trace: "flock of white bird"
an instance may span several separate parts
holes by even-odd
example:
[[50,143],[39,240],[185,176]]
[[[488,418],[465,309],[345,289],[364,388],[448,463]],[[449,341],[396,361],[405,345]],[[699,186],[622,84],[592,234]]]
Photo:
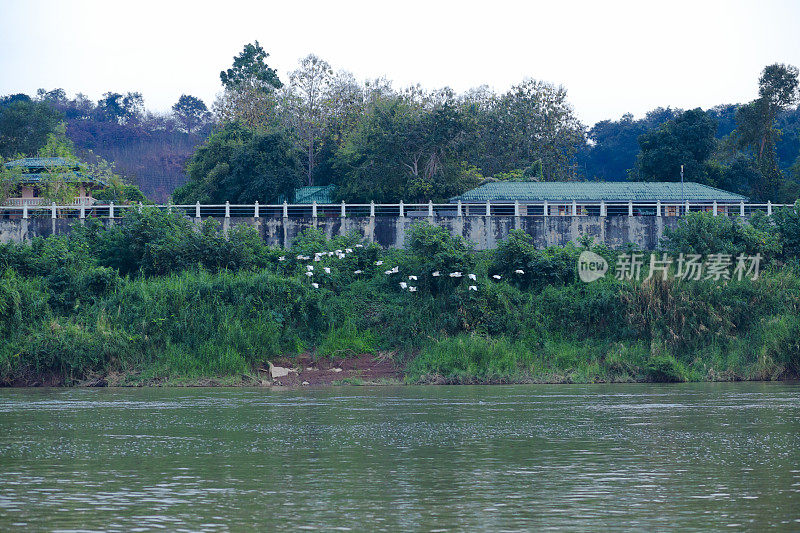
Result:
[[[321,252],[316,252],[313,257],[313,262],[319,262],[322,257],[336,257],[343,260],[349,254],[355,251],[351,248],[346,248],[333,251]],[[401,290],[407,290],[410,292],[418,292],[418,287],[410,285],[408,281],[401,281],[399,284]],[[307,264],[305,274],[310,280],[314,275],[314,265]],[[384,274],[388,276],[399,273],[399,267],[397,266],[385,271]],[[463,273],[458,271],[448,273],[450,278],[459,278],[463,277]],[[312,260],[312,256],[298,255],[295,257],[299,261],[308,261]],[[473,272],[466,275],[471,281],[477,281],[477,276]],[[409,281],[418,281],[418,275],[408,275]],[[431,277],[441,277],[441,271],[435,271],[431,273]],[[331,267],[322,267],[326,275],[331,273]],[[491,277],[496,280],[502,280],[502,275],[495,274]],[[477,291],[478,289],[476,285],[469,285],[468,290]],[[525,272],[521,269],[517,269],[514,273],[522,276]],[[312,282],[311,284],[313,288],[318,289],[320,283]],[[385,263],[381,260],[377,260],[374,265],[381,266]],[[355,270],[354,274],[358,275],[363,274],[363,270]],[[277,259],[282,262],[286,260],[286,256],[281,256]],[[363,244],[356,244],[355,248],[362,248]]]

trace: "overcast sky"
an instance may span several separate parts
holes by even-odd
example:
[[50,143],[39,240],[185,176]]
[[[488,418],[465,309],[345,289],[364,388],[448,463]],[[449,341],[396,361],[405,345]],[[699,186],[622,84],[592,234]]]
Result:
[[756,97],[758,72],[767,64],[778,62],[800,65],[800,0],[705,1],[615,1],[607,0],[527,2],[483,1],[327,1],[150,1],[0,0],[0,94],[23,92],[34,94],[37,88],[64,88],[70,95],[81,91],[96,100],[105,91],[141,91],[149,109],[166,110],[184,93],[200,96],[209,106],[220,89],[219,71],[228,67],[245,43],[258,40],[271,55],[269,62],[285,81],[301,57],[313,52],[331,63],[334,68],[352,71],[359,79],[387,76],[397,88],[418,82],[427,88],[449,86],[458,91],[485,84],[500,92],[526,77],[564,85],[579,118],[587,124],[631,112],[638,116],[657,106],[689,108],[748,101]]

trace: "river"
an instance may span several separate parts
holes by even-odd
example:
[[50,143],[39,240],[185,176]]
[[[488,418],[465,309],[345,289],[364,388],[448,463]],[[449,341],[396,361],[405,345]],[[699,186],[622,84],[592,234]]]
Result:
[[800,529],[800,386],[796,383],[720,383],[716,384],[499,386],[345,387],[311,390],[220,389],[0,389],[0,529],[103,530],[294,530],[303,529],[393,531],[517,530],[550,527],[617,530],[642,529]]

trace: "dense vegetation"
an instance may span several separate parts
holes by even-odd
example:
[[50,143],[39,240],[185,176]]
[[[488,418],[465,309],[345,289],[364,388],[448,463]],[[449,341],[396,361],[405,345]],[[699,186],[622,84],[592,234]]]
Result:
[[484,86],[459,94],[448,88],[429,91],[416,86],[398,90],[386,79],[359,81],[313,54],[301,60],[296,70],[283,77],[268,64],[269,55],[257,41],[247,45],[220,76],[222,90],[210,111],[201,99],[183,94],[168,114],[146,113],[140,92],[107,92],[96,103],[79,94],[70,100],[62,89],[40,90],[34,98],[19,94],[0,98],[0,158],[35,154],[61,121],[79,156],[91,162],[89,151],[116,164],[116,169],[155,200],[164,201],[173,192],[175,202],[274,202],[299,185],[336,185],[336,201],[440,201],[473,187],[485,180],[637,180],[678,181],[683,164],[685,178],[746,195],[755,201],[793,202],[800,194],[800,123],[798,73],[794,65],[767,65],[758,80],[759,97],[750,103],[720,105],[707,110],[655,109],[639,120],[628,114],[616,121],[604,120],[589,128],[579,122],[563,87],[527,79],[498,94]]
[[[211,376],[246,382],[266,361],[308,353],[317,358],[362,353],[389,355],[407,371],[408,380],[425,382],[596,381],[650,381],[774,379],[800,376],[800,272],[797,267],[800,218],[796,209],[757,219],[753,226],[703,214],[688,216],[664,243],[664,250],[695,252],[760,253],[766,259],[760,279],[683,281],[658,277],[645,281],[621,281],[612,276],[587,284],[576,280],[577,255],[587,246],[614,265],[616,251],[586,243],[537,251],[526,234],[515,232],[494,251],[478,252],[440,228],[421,223],[412,230],[408,250],[383,250],[352,235],[328,241],[319,232],[307,231],[290,251],[268,248],[251,227],[234,227],[226,237],[213,221],[204,222],[198,232],[188,219],[146,208],[108,229],[91,219],[67,236],[39,238],[29,245],[0,244],[0,382],[6,384],[79,383],[105,376],[117,384],[192,383]],[[417,290],[402,289],[402,282]]]

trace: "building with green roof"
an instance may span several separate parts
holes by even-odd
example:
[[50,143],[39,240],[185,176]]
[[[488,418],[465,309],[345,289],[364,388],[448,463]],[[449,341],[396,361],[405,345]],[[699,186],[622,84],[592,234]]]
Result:
[[296,189],[294,195],[294,204],[311,204],[315,202],[318,204],[328,204],[333,203],[334,185],[328,185],[324,186],[307,186]]
[[550,215],[581,214],[613,214],[655,214],[657,207],[663,207],[665,216],[677,214],[687,202],[711,210],[714,204],[723,213],[732,205],[748,201],[747,197],[694,182],[584,182],[512,182],[494,181],[482,185],[450,200],[451,203],[474,204],[484,204],[517,205],[521,214],[545,214],[545,208]]
[[92,191],[109,185],[102,180],[87,176],[81,172],[79,165],[77,161],[59,157],[35,158],[24,158],[8,162],[4,165],[7,171],[4,179],[13,181],[12,195],[4,203],[14,206],[28,205],[32,206],[42,205],[46,202],[41,196],[45,183],[52,180],[57,179],[75,186],[77,190],[77,195],[72,203],[76,205],[92,205],[95,201],[92,195]]

